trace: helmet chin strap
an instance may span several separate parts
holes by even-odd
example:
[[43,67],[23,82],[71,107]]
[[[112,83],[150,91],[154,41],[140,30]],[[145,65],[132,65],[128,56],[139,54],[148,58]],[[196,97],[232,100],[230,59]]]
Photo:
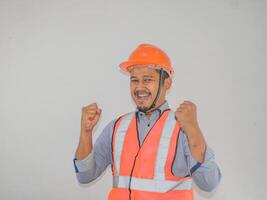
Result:
[[149,111],[150,112],[156,109],[156,103],[159,97],[161,89],[161,87],[163,83],[163,70],[161,67],[160,72],[159,83],[158,87],[157,94],[153,102],[149,108],[139,109],[140,111],[145,113],[146,115]]

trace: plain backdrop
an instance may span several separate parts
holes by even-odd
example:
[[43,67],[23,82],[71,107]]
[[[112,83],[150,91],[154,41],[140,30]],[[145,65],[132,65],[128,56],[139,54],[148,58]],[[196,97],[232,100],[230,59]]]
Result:
[[132,50],[140,43],[152,43],[162,48],[169,55],[176,70],[172,87],[167,98],[171,108],[175,109],[183,100],[191,100],[197,104],[199,122],[207,143],[215,152],[216,160],[222,171],[222,182],[215,192],[209,194],[201,191],[195,187],[195,199],[230,200],[266,200],[267,190],[266,132],[267,116],[267,1],[259,0],[204,0],[200,1],[158,0],[119,1],[65,0],[46,1],[36,0],[0,0],[0,179],[0,199],[7,200],[51,199],[59,200],[106,199],[111,186],[111,172],[110,168],[96,181],[85,186],[79,185],[76,179],[72,162],[79,138],[81,107],[96,101],[103,111],[101,119],[94,133],[94,139],[98,136],[107,123],[122,114],[136,109],[129,94],[129,77],[119,70],[118,64],[127,59]]

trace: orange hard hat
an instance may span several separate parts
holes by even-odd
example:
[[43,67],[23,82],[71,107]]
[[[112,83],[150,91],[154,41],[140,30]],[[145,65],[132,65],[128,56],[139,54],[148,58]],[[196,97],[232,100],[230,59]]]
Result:
[[153,45],[149,44],[140,44],[131,54],[128,59],[128,61],[123,62],[119,65],[122,70],[128,73],[131,67],[131,66],[138,65],[151,65],[155,67],[156,68],[161,68],[166,71],[171,75],[174,74],[174,69],[172,68],[170,60],[166,53],[159,48]]

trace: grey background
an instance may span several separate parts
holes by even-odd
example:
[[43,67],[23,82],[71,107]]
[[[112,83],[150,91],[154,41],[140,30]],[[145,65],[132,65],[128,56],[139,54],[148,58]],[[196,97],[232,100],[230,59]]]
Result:
[[125,1],[82,0],[76,1],[56,1],[0,0],[0,163],[0,198],[4,200],[23,199],[105,199],[111,187],[111,176],[110,169],[96,182],[87,186],[80,186],[75,179],[72,161],[79,137],[81,107],[95,101],[103,110],[102,117],[95,131],[95,138],[99,135],[104,126],[112,119],[135,108],[129,93],[129,79],[117,67],[139,43],[152,43],[159,46],[168,53],[176,70],[173,86],[168,96],[169,105],[174,109],[184,100],[191,100],[198,105],[199,121],[207,142],[214,150],[223,174],[222,182],[216,192],[207,194],[196,189],[196,199],[237,200],[265,199],[267,192],[266,130],[267,116],[267,86],[266,82],[267,46],[267,2],[258,0],[242,0],[164,1],[155,0]]

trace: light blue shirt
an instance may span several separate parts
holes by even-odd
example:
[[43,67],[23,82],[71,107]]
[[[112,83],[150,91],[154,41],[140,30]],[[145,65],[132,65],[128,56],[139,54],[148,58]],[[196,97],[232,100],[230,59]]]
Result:
[[[196,184],[199,188],[205,191],[210,191],[214,190],[219,183],[221,178],[221,173],[219,168],[215,161],[213,152],[211,148],[207,146],[205,154],[205,159],[203,163],[198,163],[192,156],[189,148],[188,139],[185,133],[180,129],[175,158],[173,163],[172,170],[173,174],[177,177],[182,177],[191,176]],[[99,177],[112,162],[112,151],[111,147],[112,143],[112,138],[113,130],[116,120],[113,120],[106,126],[100,135],[97,139],[94,145],[93,150],[85,159],[81,160],[74,159],[74,165],[78,181],[83,184],[88,183]],[[140,142],[142,144],[144,139],[151,128],[160,116],[163,111],[169,108],[168,103],[166,102],[153,112],[150,118],[147,118],[145,114],[137,110],[136,113],[138,130]]]

